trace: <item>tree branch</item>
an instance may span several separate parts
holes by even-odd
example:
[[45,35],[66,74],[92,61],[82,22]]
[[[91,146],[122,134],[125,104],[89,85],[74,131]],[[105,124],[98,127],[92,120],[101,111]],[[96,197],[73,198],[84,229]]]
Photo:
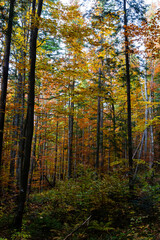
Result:
[[88,224],[90,219],[91,219],[92,216],[90,215],[85,221],[74,230],[63,239],[64,240],[66,240],[74,234],[72,233],[74,233],[80,229],[80,228],[86,224]]

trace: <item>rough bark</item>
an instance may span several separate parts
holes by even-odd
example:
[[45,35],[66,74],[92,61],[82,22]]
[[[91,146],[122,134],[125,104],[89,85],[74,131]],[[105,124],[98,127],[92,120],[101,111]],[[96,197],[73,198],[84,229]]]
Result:
[[71,178],[72,177],[73,165],[73,125],[74,119],[73,115],[74,109],[74,104],[73,100],[74,92],[74,79],[73,82],[71,86],[71,100],[70,107],[69,124],[68,141],[68,178]]
[[99,160],[100,144],[100,130],[101,114],[101,99],[100,95],[101,83],[101,68],[99,68],[99,74],[98,85],[98,89],[99,93],[98,95],[97,110],[97,135],[96,150],[96,159],[95,168],[98,169],[99,167]]
[[[150,128],[150,152],[149,163],[149,167],[152,168],[154,161],[154,135],[153,130],[153,126],[151,123]],[[151,103],[153,102],[154,94],[152,88],[152,86],[154,82],[154,68],[153,63],[152,61],[152,65],[151,68],[152,66],[151,77],[151,89],[149,99]],[[153,107],[150,107],[149,110],[150,119],[152,120],[153,118]]]
[[[30,62],[29,83],[28,101],[27,106],[27,114],[25,122],[24,133],[25,144],[24,145],[24,157],[22,166],[21,183],[21,187],[19,193],[18,206],[17,213],[15,221],[16,229],[20,229],[22,225],[22,220],[26,198],[27,188],[28,179],[30,164],[31,147],[33,134],[34,124],[34,108],[35,88],[35,74],[36,54],[37,39],[38,33],[38,26],[34,26],[34,23],[32,18],[31,40],[30,41]],[[38,5],[37,15],[39,16],[41,15],[43,0],[39,0]],[[35,15],[35,7],[36,1],[33,1],[32,6],[32,13],[34,17]]]
[[104,163],[104,154],[103,139],[103,103],[101,103],[101,110],[99,111],[101,111],[100,115],[101,113],[100,118],[100,145],[101,159],[101,166],[103,169]]
[[147,126],[148,120],[148,107],[147,103],[148,101],[147,86],[147,68],[146,66],[146,71],[145,82],[144,86],[145,90],[145,102],[146,100],[145,109],[145,127],[144,136],[145,140],[144,145],[144,155],[146,158],[147,154],[147,149],[148,135],[148,130]]
[[127,19],[126,4],[126,0],[124,0],[124,21],[125,39],[125,56],[126,74],[127,92],[127,111],[128,129],[128,151],[129,169],[129,187],[131,192],[133,189],[133,168],[132,151],[132,133],[131,116],[131,105],[130,88],[130,71],[129,54],[129,43],[128,38],[127,23]]
[[6,36],[5,46],[4,59],[3,69],[1,86],[1,90],[0,107],[0,196],[2,193],[1,177],[2,171],[2,152],[3,142],[4,124],[5,115],[6,103],[7,89],[8,81],[9,63],[10,53],[11,43],[11,39],[13,22],[14,12],[14,8],[15,0],[10,0],[10,6],[9,15],[8,26]]
[[58,153],[57,155],[58,151],[58,116],[57,118],[56,131],[56,135],[55,150],[55,158],[54,167],[53,182],[53,186],[57,185],[56,184],[57,170],[57,159]]

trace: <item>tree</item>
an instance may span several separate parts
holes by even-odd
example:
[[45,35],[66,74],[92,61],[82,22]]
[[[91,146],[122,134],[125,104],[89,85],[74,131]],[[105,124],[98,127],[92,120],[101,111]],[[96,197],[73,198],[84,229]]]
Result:
[[[5,112],[6,104],[7,88],[8,80],[9,64],[10,52],[11,42],[11,38],[13,22],[14,12],[14,8],[15,0],[10,0],[10,6],[8,24],[6,36],[5,45],[4,61],[3,66],[2,80],[1,85],[1,89],[0,108],[0,177],[1,179],[2,169],[2,152],[3,142],[4,126]],[[0,195],[2,194],[2,190],[1,181],[0,182]]]
[[[38,33],[38,29],[39,25],[35,22],[36,12],[36,1],[34,0],[32,4],[32,14],[31,29],[30,50],[30,62],[29,83],[28,101],[27,106],[27,115],[25,120],[25,124],[23,132],[24,136],[24,148],[23,150],[24,154],[21,159],[22,163],[21,183],[20,188],[19,194],[18,205],[17,213],[15,221],[15,225],[19,230],[21,227],[24,208],[26,198],[28,179],[30,164],[31,147],[33,134],[34,122],[34,110],[35,88],[35,73],[36,55],[37,41]],[[38,5],[37,13],[38,19],[38,24],[39,22],[39,18],[41,14],[42,10],[43,0],[39,0]]]
[[132,151],[132,130],[131,113],[131,109],[130,84],[130,72],[129,55],[129,43],[128,38],[127,25],[128,25],[127,21],[126,4],[126,0],[124,0],[124,20],[125,38],[125,55],[126,73],[127,91],[127,105],[128,123],[128,150],[129,168],[129,187],[132,192],[133,188],[133,168]]

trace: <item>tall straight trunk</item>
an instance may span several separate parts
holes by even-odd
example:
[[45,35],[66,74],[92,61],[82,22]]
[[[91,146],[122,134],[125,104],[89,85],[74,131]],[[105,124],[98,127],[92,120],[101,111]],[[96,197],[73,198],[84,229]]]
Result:
[[74,93],[74,79],[73,82],[71,86],[71,100],[70,107],[69,124],[68,141],[68,178],[71,178],[72,177],[73,167],[73,125],[74,119],[73,115],[74,109],[74,103],[73,99]]
[[144,86],[145,90],[144,88],[145,92],[145,102],[146,100],[145,109],[145,127],[144,136],[145,140],[144,145],[144,155],[146,158],[147,154],[147,149],[148,135],[147,122],[148,124],[148,107],[147,103],[148,101],[147,86],[147,65],[146,68],[146,73]]
[[13,148],[11,150],[11,155],[10,170],[10,174],[11,180],[12,182],[15,175],[15,163],[17,151],[16,149],[17,143],[18,134],[19,118],[19,114],[15,113],[13,120],[13,126],[15,129],[12,136],[13,142]]
[[[24,145],[24,153],[22,165],[21,183],[21,187],[19,192],[18,207],[15,222],[17,229],[20,229],[22,225],[22,220],[26,198],[28,179],[30,164],[31,147],[33,134],[34,122],[34,108],[35,88],[35,74],[36,54],[37,41],[38,31],[38,27],[34,25],[34,21],[32,18],[32,24],[30,46],[30,62],[29,83],[28,101],[27,106],[27,114],[25,122],[24,133],[25,144]],[[42,9],[43,0],[39,0],[38,5],[37,15],[40,17]],[[34,0],[32,4],[32,9],[33,19],[35,15],[36,1]]]
[[103,139],[103,103],[101,103],[101,107],[100,112],[101,116],[100,114],[100,144],[101,158],[101,166],[103,169],[104,163],[104,154]]
[[97,135],[96,150],[96,159],[95,168],[98,169],[99,167],[99,160],[100,144],[100,130],[101,114],[101,99],[100,95],[101,83],[101,68],[99,68],[99,72],[98,87],[98,92],[99,92],[98,96],[97,111]]
[[38,115],[36,120],[35,127],[35,131],[34,140],[32,152],[31,164],[30,175],[28,190],[28,196],[31,192],[32,182],[33,177],[33,173],[36,163],[35,165],[36,161],[36,153],[37,139],[38,123],[39,118]]
[[[15,175],[15,164],[17,151],[16,149],[18,136],[18,132],[20,121],[20,109],[16,109],[15,112],[13,119],[13,125],[15,129],[13,133],[13,149],[11,151],[11,155],[10,170],[10,174],[11,180],[12,182]],[[22,84],[22,75],[20,72],[18,75],[18,82],[16,87],[15,100],[15,104],[20,104],[21,100]]]
[[53,185],[54,187],[56,183],[57,173],[57,163],[58,149],[58,116],[57,118],[56,131],[56,135],[55,150],[55,157],[54,168],[53,181]]
[[20,90],[19,102],[21,106],[20,105],[19,118],[19,131],[20,129],[19,138],[20,140],[18,146],[17,163],[16,173],[17,185],[17,189],[20,189],[21,173],[21,165],[23,157],[24,141],[23,135],[24,119],[24,115],[25,99],[24,95],[25,77],[25,68],[24,70],[23,77],[21,73],[20,72],[18,77],[19,83],[19,87],[21,91]]
[[130,71],[129,54],[129,43],[128,38],[127,23],[127,19],[126,4],[126,0],[124,0],[124,21],[125,39],[125,57],[126,73],[127,91],[127,112],[128,118],[127,116],[128,122],[128,151],[129,169],[129,188],[131,192],[133,189],[133,168],[132,151],[132,134],[131,117],[131,105],[130,88]]
[[78,122],[77,124],[78,119],[77,117],[76,125],[75,129],[76,127],[75,136],[75,154],[74,169],[74,178],[78,177],[77,176],[77,151],[78,137]]
[[1,89],[0,108],[0,196],[2,193],[1,177],[2,171],[2,152],[3,142],[4,124],[5,115],[6,103],[7,89],[8,81],[9,63],[10,53],[11,43],[11,39],[13,22],[14,12],[14,8],[15,0],[10,0],[10,6],[9,15],[8,26],[6,36],[5,45],[4,60],[2,78],[1,85]]
[[[19,103],[20,107],[19,112],[19,129],[20,131],[19,136],[18,151],[17,156],[16,173],[17,189],[20,189],[21,174],[21,170],[22,164],[21,166],[23,155],[24,143],[23,134],[24,124],[24,120],[25,102],[25,93],[26,75],[26,50],[25,52],[22,48],[21,53],[21,58],[20,63],[24,66],[22,67],[24,68],[19,70],[18,80],[19,98]],[[27,49],[27,45],[29,36],[29,28],[27,31],[27,23],[26,16],[27,12],[30,12],[31,8],[31,2],[28,3],[28,8],[25,9],[24,12],[22,23],[22,28],[24,29],[23,38],[23,43],[26,49]]]
[[[150,150],[149,163],[149,167],[152,168],[154,161],[154,135],[153,130],[153,126],[151,123],[150,128]],[[150,95],[149,99],[152,104],[154,96],[152,88],[154,81],[154,70],[153,61],[152,64],[151,79],[151,86]],[[149,113],[151,121],[153,118],[153,108],[152,105],[149,109]]]
[[82,164],[85,165],[85,151],[84,138],[84,128],[83,126],[82,133]]
[[114,103],[112,103],[112,111],[113,117],[112,115],[113,127],[113,138],[114,152],[114,160],[116,160],[117,155],[117,151],[116,136],[116,131],[115,133],[116,127],[115,114],[115,110]]
[[111,168],[110,164],[111,162],[111,158],[110,154],[111,152],[111,144],[109,139],[109,143],[108,156],[108,174],[110,174],[110,170]]
[[63,133],[63,145],[62,149],[63,147],[62,154],[62,165],[61,178],[63,181],[64,177],[64,168],[65,154],[65,140],[66,130],[65,132],[66,128],[66,120],[65,118],[65,123]]

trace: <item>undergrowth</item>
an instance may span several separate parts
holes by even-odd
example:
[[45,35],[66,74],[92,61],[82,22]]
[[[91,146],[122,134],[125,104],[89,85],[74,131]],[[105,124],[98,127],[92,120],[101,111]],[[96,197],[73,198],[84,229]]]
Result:
[[[39,240],[44,239],[62,240],[74,230],[76,231],[67,239],[77,240],[81,239],[92,240],[137,240],[160,240],[160,235],[158,227],[160,222],[159,214],[160,210],[160,192],[159,183],[155,181],[154,183],[150,184],[147,178],[141,177],[137,178],[136,186],[134,193],[134,197],[130,197],[127,179],[117,175],[105,175],[98,177],[92,170],[86,170],[76,179],[72,179],[58,182],[56,188],[37,194],[31,194],[26,206],[23,221],[23,227],[21,232],[17,232],[12,229],[12,224],[15,206],[13,205],[8,212],[4,212],[5,205],[1,207],[0,212],[1,219],[0,224],[1,239],[20,240],[31,239]],[[90,220],[86,221],[87,217]]]

